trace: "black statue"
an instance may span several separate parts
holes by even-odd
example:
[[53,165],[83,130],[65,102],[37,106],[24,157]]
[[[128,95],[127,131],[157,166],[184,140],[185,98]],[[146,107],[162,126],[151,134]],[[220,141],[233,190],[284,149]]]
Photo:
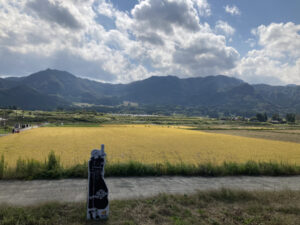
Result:
[[105,183],[104,179],[104,175],[105,157],[106,155],[104,151],[104,145],[102,145],[100,150],[93,150],[91,153],[91,157],[89,161],[89,171],[88,181],[89,185],[88,190],[88,194],[87,215],[87,219],[91,219],[95,220],[100,219],[107,219],[108,217],[109,210],[108,193],[108,189]]

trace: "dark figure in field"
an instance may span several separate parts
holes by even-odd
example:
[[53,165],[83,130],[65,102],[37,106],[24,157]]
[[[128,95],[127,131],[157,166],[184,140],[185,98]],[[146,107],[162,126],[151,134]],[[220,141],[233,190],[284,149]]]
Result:
[[104,145],[101,150],[102,151],[97,150],[93,150],[91,158],[89,162],[89,185],[88,202],[88,206],[87,219],[96,219],[107,218],[108,214],[109,207],[108,202],[108,189],[104,181],[104,170],[105,160]]

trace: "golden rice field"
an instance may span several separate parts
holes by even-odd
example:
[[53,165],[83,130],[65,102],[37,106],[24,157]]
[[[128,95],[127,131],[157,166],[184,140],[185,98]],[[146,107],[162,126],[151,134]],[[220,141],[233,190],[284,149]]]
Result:
[[183,127],[173,127],[149,125],[108,125],[100,127],[47,127],[34,129],[23,132],[19,134],[10,135],[0,138],[0,155],[4,153],[5,159],[9,166],[14,166],[18,158],[44,160],[52,149],[60,158],[64,165],[68,166],[88,160],[92,149],[99,148],[102,143],[106,145],[106,150],[109,162],[125,162],[131,160],[147,163],[162,163],[166,162],[175,163],[181,162],[195,164],[209,162],[218,164],[225,161],[238,162],[245,162],[249,160],[262,161],[271,161],[291,163],[300,165],[300,143],[285,142],[235,136],[223,134],[208,133],[194,130],[189,130]]

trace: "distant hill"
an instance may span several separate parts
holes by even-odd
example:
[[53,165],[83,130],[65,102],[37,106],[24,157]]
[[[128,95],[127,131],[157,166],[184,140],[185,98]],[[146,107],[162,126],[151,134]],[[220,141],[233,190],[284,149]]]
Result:
[[3,107],[10,105],[14,105],[26,109],[54,109],[58,107],[70,107],[76,103],[89,103],[87,104],[115,107],[119,106],[125,101],[138,103],[141,106],[170,106],[172,110],[178,106],[188,108],[194,108],[205,109],[205,112],[223,112],[237,114],[246,114],[265,111],[271,113],[300,112],[300,86],[295,85],[281,86],[272,86],[263,84],[259,85],[251,85],[241,80],[223,75],[181,79],[174,76],[155,76],[147,79],[126,84],[111,84],[103,83],[77,77],[67,72],[63,71],[47,69],[30,75],[25,77],[13,77],[0,79],[0,106]]
[[195,105],[208,104],[212,103],[212,99],[218,102],[219,93],[223,92],[237,86],[241,85],[243,82],[236,79],[223,76],[211,76],[203,78],[196,78],[180,79],[174,76],[167,76],[165,77],[151,77],[145,80],[134,82],[126,86],[123,97],[128,100],[148,104],[160,104],[183,105]]
[[34,109],[32,110],[41,109],[45,109],[50,110],[54,108],[56,108],[60,106],[65,106],[69,105],[69,103],[61,98],[60,98],[53,96],[43,94],[25,85],[19,85],[21,86],[16,86],[12,88],[6,89],[0,89],[0,103],[2,107],[9,106],[17,106],[23,109]]
[[80,102],[100,104],[103,99],[106,95],[111,93],[111,90],[115,88],[115,85],[107,84],[93,81],[86,79],[79,78],[67,72],[63,71],[47,69],[48,70],[38,72],[30,75],[26,77],[16,78],[10,78],[10,81],[12,81],[18,85],[25,85],[43,94],[56,96],[64,99],[70,103],[75,102]]

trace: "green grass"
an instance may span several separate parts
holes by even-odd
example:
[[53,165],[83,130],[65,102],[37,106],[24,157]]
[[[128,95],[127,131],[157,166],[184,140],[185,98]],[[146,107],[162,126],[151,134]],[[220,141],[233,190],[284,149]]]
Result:
[[[300,175],[300,166],[283,163],[267,162],[259,162],[249,161],[245,163],[224,162],[222,165],[216,165],[209,163],[196,165],[184,164],[185,163],[177,164],[164,163],[162,164],[145,164],[133,161],[125,163],[115,163],[111,164],[108,162],[105,168],[105,177],[132,176],[162,176],[164,175],[173,176],[177,175],[182,176],[236,176],[242,175],[255,176],[287,176]],[[18,160],[15,168],[7,168],[3,155],[0,160],[0,179],[50,179],[73,178],[87,178],[88,168],[87,162],[69,167],[66,168],[61,165],[59,158],[52,151],[44,162],[40,162],[35,160]]]
[[7,128],[8,129],[0,128],[0,134],[6,134],[11,133],[11,129]]
[[235,224],[239,225],[252,224],[281,225],[294,225],[299,224],[300,218],[300,191],[285,191],[275,192],[257,191],[253,192],[245,191],[235,191],[223,189],[222,190],[201,192],[191,195],[173,195],[161,194],[152,198],[129,200],[115,200],[110,202],[110,212],[109,219],[105,221],[91,222],[86,222],[86,207],[85,203],[51,203],[27,207],[16,207],[4,205],[0,206],[0,225],[11,225],[20,224],[24,225],[39,224],[48,225],[87,224],[144,225],[149,224],[182,225],[199,224],[218,225]]

